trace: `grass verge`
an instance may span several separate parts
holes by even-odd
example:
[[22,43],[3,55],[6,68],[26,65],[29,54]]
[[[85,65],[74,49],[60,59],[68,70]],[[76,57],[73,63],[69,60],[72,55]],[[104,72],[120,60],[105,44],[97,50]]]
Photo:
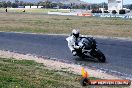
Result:
[[[118,86],[120,87],[108,86],[90,86],[82,87],[79,82],[79,80],[81,77],[80,75],[74,74],[73,73],[73,72],[68,71],[64,70],[67,68],[62,68],[62,70],[54,70],[50,68],[50,69],[42,64],[43,63],[38,63],[32,60],[17,60],[13,58],[0,58],[0,88],[94,88],[92,87],[97,88],[131,88],[129,87],[124,87]],[[90,77],[89,78],[89,79],[94,80],[100,78]]]
[[8,12],[10,13],[0,13],[0,31],[13,32],[22,32],[39,33],[43,33],[60,34],[64,33],[66,34],[70,34],[72,29],[76,28],[80,29],[80,30],[82,34],[91,35],[96,35],[118,37],[128,37],[132,38],[132,20],[130,19],[111,18],[105,18],[91,17],[87,17],[69,16],[61,16],[53,15],[35,14],[17,13],[12,13]]
[[[42,64],[31,60],[18,60],[11,58],[0,58],[0,88],[81,88],[81,85],[78,83],[80,82],[75,79],[80,77],[82,77],[81,76],[70,73],[71,72],[56,70],[50,70]],[[92,77],[91,77],[90,79],[96,79]]]
[[[31,12],[35,13],[33,12],[38,13],[38,12],[41,13],[54,12],[62,12],[69,13],[70,11],[70,9],[51,9],[37,8],[7,8],[8,13],[9,12],[23,12],[24,9],[26,13],[27,12]],[[5,10],[6,8],[0,8],[0,12],[5,12]]]

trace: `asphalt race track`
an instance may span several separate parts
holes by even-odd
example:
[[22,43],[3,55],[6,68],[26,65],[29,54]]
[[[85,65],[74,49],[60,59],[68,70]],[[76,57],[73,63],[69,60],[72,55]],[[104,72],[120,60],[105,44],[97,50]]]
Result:
[[84,60],[82,60],[77,57],[73,57],[67,46],[67,41],[64,39],[68,36],[54,35],[47,35],[31,34],[13,33],[0,32],[0,50],[7,50],[16,52],[24,54],[32,54],[40,56],[46,56],[57,59],[61,61],[64,61],[68,63],[73,63],[82,65],[87,67],[96,68],[105,72],[123,77],[123,78],[132,79],[132,41],[119,40],[115,39],[96,39],[98,43],[98,47],[105,55],[107,59],[107,62],[105,63],[100,63],[94,60],[92,60],[88,58]]

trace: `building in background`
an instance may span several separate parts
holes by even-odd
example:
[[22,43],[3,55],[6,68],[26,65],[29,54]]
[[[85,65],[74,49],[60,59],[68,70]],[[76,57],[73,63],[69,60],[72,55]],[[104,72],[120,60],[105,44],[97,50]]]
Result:
[[118,12],[119,12],[119,10],[123,9],[123,0],[108,0],[108,11],[111,12],[114,10]]

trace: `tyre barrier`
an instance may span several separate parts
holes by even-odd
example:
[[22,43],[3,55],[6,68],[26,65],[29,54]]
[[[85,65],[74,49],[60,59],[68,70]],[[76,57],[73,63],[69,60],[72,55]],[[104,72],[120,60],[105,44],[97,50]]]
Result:
[[122,14],[124,15],[120,14],[111,14],[97,13],[69,13],[55,12],[48,12],[48,14],[61,15],[74,16],[79,16],[92,17],[90,16],[100,17],[113,18],[119,18],[132,19],[132,15],[130,15]]

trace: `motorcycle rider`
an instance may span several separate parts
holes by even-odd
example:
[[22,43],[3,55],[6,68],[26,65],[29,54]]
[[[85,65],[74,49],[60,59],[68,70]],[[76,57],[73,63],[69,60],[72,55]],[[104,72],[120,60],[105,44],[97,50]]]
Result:
[[106,59],[103,53],[98,49],[97,48],[96,42],[95,39],[94,39],[91,37],[87,37],[80,35],[80,34],[79,30],[75,29],[73,29],[71,34],[72,35],[66,38],[66,39],[68,43],[68,46],[73,55],[74,56],[78,56],[83,59],[86,57],[95,58],[99,60],[101,62],[105,62],[106,60]]
[[78,45],[79,41],[80,41],[80,37],[81,37],[80,33],[78,29],[73,29],[71,34],[72,35],[65,39],[68,41],[68,46],[74,57],[75,56],[77,55],[76,49],[78,49],[82,47],[82,45]]

